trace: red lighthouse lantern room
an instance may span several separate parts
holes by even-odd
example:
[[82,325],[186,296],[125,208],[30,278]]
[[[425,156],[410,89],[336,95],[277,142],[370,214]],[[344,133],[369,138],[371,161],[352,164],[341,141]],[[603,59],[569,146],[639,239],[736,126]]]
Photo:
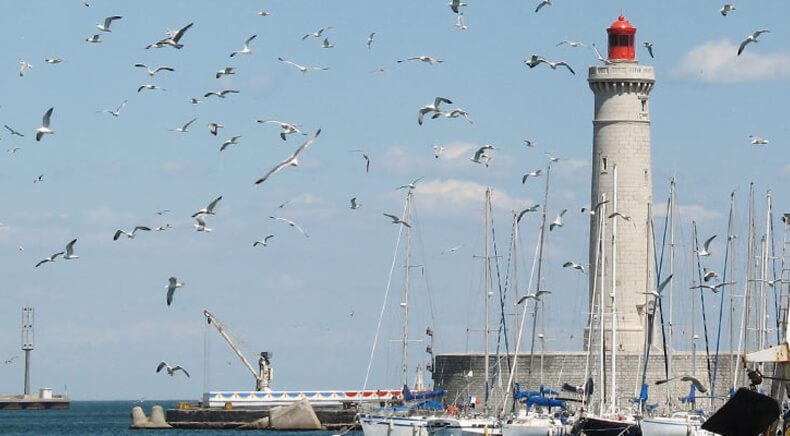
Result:
[[632,26],[630,22],[626,21],[624,16],[620,15],[617,21],[612,24],[607,30],[608,36],[608,58],[613,61],[618,60],[635,61],[635,34],[637,29]]

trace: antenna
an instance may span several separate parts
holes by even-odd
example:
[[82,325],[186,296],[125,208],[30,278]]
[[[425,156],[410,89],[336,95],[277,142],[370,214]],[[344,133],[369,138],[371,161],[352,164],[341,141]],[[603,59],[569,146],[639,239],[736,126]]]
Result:
[[22,312],[21,348],[25,353],[25,365],[24,388],[24,395],[30,395],[30,353],[34,348],[34,330],[33,326],[34,322],[34,309],[31,307],[23,307]]

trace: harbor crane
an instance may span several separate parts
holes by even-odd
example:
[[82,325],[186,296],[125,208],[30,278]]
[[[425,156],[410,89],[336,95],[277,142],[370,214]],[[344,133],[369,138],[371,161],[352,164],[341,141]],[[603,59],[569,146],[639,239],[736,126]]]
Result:
[[241,360],[244,365],[252,374],[256,381],[256,391],[271,391],[270,386],[272,375],[272,370],[270,364],[271,353],[265,351],[260,353],[258,359],[259,369],[258,373],[245,357],[237,346],[228,335],[224,326],[217,318],[206,309],[202,311],[206,319],[208,324],[213,325],[235,353]]

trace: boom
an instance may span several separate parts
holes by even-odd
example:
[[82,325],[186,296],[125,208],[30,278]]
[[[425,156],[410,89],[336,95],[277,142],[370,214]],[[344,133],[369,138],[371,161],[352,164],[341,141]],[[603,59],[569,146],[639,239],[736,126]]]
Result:
[[269,363],[269,352],[261,352],[259,358],[259,372],[256,372],[254,368],[227,334],[224,325],[206,309],[202,312],[206,318],[207,322],[215,327],[219,333],[235,353],[241,360],[244,365],[252,374],[256,381],[256,391],[266,391],[270,390],[271,375],[271,371]]

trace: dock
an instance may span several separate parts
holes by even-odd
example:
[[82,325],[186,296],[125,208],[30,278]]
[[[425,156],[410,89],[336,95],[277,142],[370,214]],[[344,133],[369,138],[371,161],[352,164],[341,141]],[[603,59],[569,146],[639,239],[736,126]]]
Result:
[[0,396],[0,409],[6,409],[10,410],[17,409],[66,409],[70,408],[70,398],[66,395],[51,395],[51,390],[49,395],[10,395]]
[[[178,408],[166,410],[166,420],[173,428],[182,429],[235,429],[270,416],[270,409],[246,409],[236,408],[232,409],[216,408]],[[332,408],[328,409],[316,408],[315,413],[321,424],[327,430],[344,430],[350,427],[356,427],[355,419],[356,409]]]

